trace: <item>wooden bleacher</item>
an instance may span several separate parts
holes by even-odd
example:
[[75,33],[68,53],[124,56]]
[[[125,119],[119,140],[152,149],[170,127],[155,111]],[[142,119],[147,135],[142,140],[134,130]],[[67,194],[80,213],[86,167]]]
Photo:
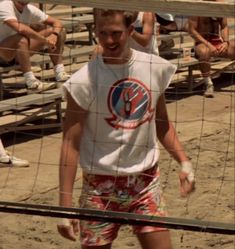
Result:
[[66,8],[60,8],[58,9],[56,8],[49,10],[46,11],[47,14],[52,16],[58,18],[66,16],[80,15],[89,14],[93,12],[93,9],[89,7],[83,7],[69,8],[67,5]]
[[[62,98],[61,89],[52,89],[54,90],[49,90],[41,94],[32,94],[15,98],[0,101],[0,114],[1,112],[0,121],[0,135],[7,132],[38,129],[43,128],[61,127],[62,117],[61,106]],[[52,115],[56,115],[56,122],[50,123],[43,122],[40,124],[31,123],[37,120],[45,118]]]
[[[49,90],[40,94],[33,94],[27,95],[24,85],[24,80],[19,65],[17,65],[6,67],[0,67],[0,135],[7,132],[56,127],[61,127],[61,111],[62,95],[60,89]],[[92,8],[64,8],[62,9],[58,9],[48,10],[47,13],[61,19],[68,31],[66,39],[66,43],[68,43],[63,54],[63,61],[68,72],[72,73],[80,68],[88,60],[94,48],[93,44],[94,38],[92,32],[93,19]],[[34,74],[42,80],[53,80],[54,74],[51,61],[49,55],[44,53],[38,53],[31,57],[32,65],[41,68],[43,71]],[[5,99],[3,99],[3,92],[5,89],[10,90],[16,95],[16,97]],[[51,123],[46,122],[37,124],[33,122],[50,117],[56,117],[55,122]],[[81,41],[86,45],[80,46],[74,45],[74,42]],[[17,85],[17,88],[12,87]]]
[[[61,108],[62,98],[60,89],[54,89],[41,94],[26,95],[0,101],[0,134],[7,132],[21,130],[45,128],[60,127],[61,121]],[[66,39],[66,48],[63,54],[63,58],[66,66],[69,72],[73,72],[79,69],[89,58],[94,48],[95,38],[93,31],[93,9],[89,8],[61,8],[59,9],[47,10],[47,13],[60,19],[68,31]],[[174,32],[167,35],[160,35],[158,39],[162,40],[173,39],[177,41],[174,47],[167,52],[174,53],[178,57],[170,60],[173,64],[177,65],[178,72],[186,71],[187,87],[189,92],[199,85],[200,81],[195,84],[193,72],[199,63],[197,59],[193,57],[189,60],[181,58],[183,47],[193,47],[194,43],[190,38],[189,34],[185,32]],[[0,67],[0,100],[3,96],[4,84],[8,89],[12,85],[21,85],[24,91],[20,91],[16,88],[16,93],[19,92],[25,94],[24,81],[18,65],[11,67]],[[47,54],[38,54],[31,57],[32,64],[42,68],[43,72],[34,73],[37,77],[43,80],[53,80],[54,74],[50,58]],[[33,125],[33,122],[51,116],[56,116],[55,123],[44,123]],[[224,67],[217,67],[217,72],[220,73]],[[179,76],[178,81],[183,80]],[[228,66],[228,63],[222,66]],[[216,68],[216,62],[213,66]]]

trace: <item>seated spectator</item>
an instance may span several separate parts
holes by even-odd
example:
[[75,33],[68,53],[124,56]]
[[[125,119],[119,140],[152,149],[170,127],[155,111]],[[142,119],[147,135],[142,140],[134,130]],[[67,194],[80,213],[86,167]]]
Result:
[[29,166],[29,162],[26,160],[20,159],[16,157],[10,155],[4,148],[0,137],[0,168],[3,167],[27,167]]
[[[162,34],[168,34],[169,32],[178,31],[182,31],[187,32],[188,30],[188,17],[180,15],[174,15],[167,13],[155,13],[157,22],[159,25],[159,33]],[[170,38],[170,39],[165,41],[161,41],[161,43],[159,47],[159,50],[163,50],[169,48],[174,47],[174,40]]]
[[188,17],[180,15],[174,15],[167,13],[157,13],[156,16],[157,21],[160,25],[160,33],[168,33],[174,31],[183,31],[187,32],[188,30]]
[[56,81],[61,82],[67,80],[70,76],[65,72],[62,60],[62,55],[66,34],[60,21],[46,14],[36,7],[26,2],[7,0],[2,0],[0,3],[0,66],[14,65],[15,63],[19,64],[23,73],[28,91],[31,92],[39,92],[56,87],[56,83],[44,83],[36,79],[31,69],[30,57],[36,52],[41,50],[47,48],[54,67]]
[[130,38],[130,47],[140,51],[154,54],[158,55],[159,54],[157,42],[156,21],[154,13],[150,12],[137,12],[136,14],[136,18],[133,23],[134,29]]
[[214,88],[212,80],[210,76],[211,72],[210,71],[210,57],[222,57],[226,58],[235,59],[235,40],[229,40],[229,30],[227,22],[227,18],[201,17],[189,17],[189,31],[192,36],[195,40],[195,53],[201,63],[200,64],[200,68],[204,81],[206,88],[204,95],[206,97],[214,97]]

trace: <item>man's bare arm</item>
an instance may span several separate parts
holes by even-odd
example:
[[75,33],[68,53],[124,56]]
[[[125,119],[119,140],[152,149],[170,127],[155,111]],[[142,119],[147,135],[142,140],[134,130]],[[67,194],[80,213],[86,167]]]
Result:
[[5,20],[5,25],[6,24],[15,31],[19,34],[26,37],[30,39],[35,39],[43,43],[47,44],[47,39],[38,32],[37,32],[34,30],[29,26],[16,20],[17,19],[10,19],[6,21]]
[[63,123],[63,137],[61,150],[60,163],[60,206],[71,207],[72,205],[72,195],[74,182],[76,174],[79,157],[79,147],[83,130],[83,128],[86,118],[87,114],[88,113],[78,106],[69,93],[67,93],[67,106],[65,114],[65,119]]
[[191,163],[187,157],[181,144],[177,136],[175,129],[171,123],[168,118],[164,95],[162,95],[159,100],[157,105],[156,114],[156,123],[157,137],[161,143],[165,148],[174,158],[181,166],[181,170],[179,174],[180,182],[180,191],[182,196],[184,197],[194,190],[195,180],[193,168]]
[[44,23],[44,24],[48,25],[52,27],[53,31],[55,34],[59,34],[62,31],[63,27],[61,21],[53,17],[49,16],[48,17]]
[[143,16],[143,31],[144,32],[140,33],[136,31],[133,31],[132,38],[138,43],[142,46],[145,47],[148,45],[154,34],[154,28],[155,18],[153,13],[151,12],[145,12]]
[[188,159],[181,144],[178,139],[175,129],[172,124],[169,120],[166,107],[164,95],[162,95],[159,100],[158,103],[156,113],[156,126],[158,139],[165,148],[174,158],[178,162],[188,161]]

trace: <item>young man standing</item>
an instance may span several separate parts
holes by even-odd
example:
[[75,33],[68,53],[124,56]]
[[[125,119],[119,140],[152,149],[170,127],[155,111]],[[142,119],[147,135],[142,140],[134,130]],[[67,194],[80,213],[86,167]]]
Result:
[[[95,10],[96,35],[102,48],[102,55],[97,56],[81,69],[74,74],[64,85],[67,95],[67,103],[60,163],[60,206],[65,207],[72,207],[72,195],[74,182],[78,165],[82,166],[83,174],[83,185],[80,200],[80,207],[125,212],[131,212],[139,214],[163,216],[167,216],[162,197],[159,178],[160,174],[158,165],[159,153],[157,138],[169,152],[182,166],[180,173],[181,187],[181,192],[184,196],[190,193],[194,187],[194,176],[192,165],[186,155],[168,118],[164,97],[164,91],[167,87],[176,69],[172,64],[157,56],[130,49],[129,40],[133,30],[131,13],[112,10]],[[80,233],[82,248],[87,249],[97,248],[110,249],[113,241],[117,236],[120,225],[107,222],[81,220],[80,225]],[[169,231],[165,228],[146,226],[134,226],[133,230],[144,249],[172,249]],[[78,220],[62,219],[58,226],[58,230],[61,235],[71,240],[76,240],[76,235],[78,231]]]
[[55,77],[57,82],[66,81],[70,76],[65,72],[62,60],[62,55],[66,34],[60,21],[46,14],[36,7],[27,2],[8,0],[0,1],[0,65],[5,66],[10,65],[14,65],[15,63],[19,63],[24,76],[27,88],[29,92],[39,92],[56,87],[56,83],[48,83],[42,82],[36,79],[31,69],[30,56],[39,51],[45,48],[47,48],[53,64],[54,64]]

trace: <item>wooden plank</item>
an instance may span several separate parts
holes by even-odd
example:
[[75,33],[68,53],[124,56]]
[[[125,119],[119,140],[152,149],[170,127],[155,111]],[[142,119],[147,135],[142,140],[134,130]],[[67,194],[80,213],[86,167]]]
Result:
[[168,34],[163,34],[157,35],[157,39],[160,40],[161,40],[165,41],[170,39],[181,38],[186,37],[191,35],[187,32],[184,32],[178,31],[176,32],[171,32]]
[[92,15],[87,14],[87,15],[72,17],[65,17],[60,19],[60,20],[65,21],[69,21],[80,24],[87,24],[94,23],[94,16]]
[[66,28],[67,30],[72,29],[78,29],[82,26],[80,25],[92,25],[94,23],[94,19],[93,15],[83,15],[85,16],[68,17],[60,18],[61,21],[65,29]]
[[180,15],[193,16],[198,16],[223,17],[235,17],[235,6],[234,2],[224,2],[204,1],[200,0],[196,1],[188,0],[149,0],[145,1],[135,0],[95,0],[91,1],[83,0],[70,0],[69,2],[66,0],[34,0],[33,2],[49,4],[53,4],[70,5],[80,7],[86,7],[110,9],[115,9],[133,11],[148,11],[152,12],[154,10],[161,12],[176,14]]
[[[8,89],[12,94],[15,93],[15,94],[26,93],[25,85],[25,81],[24,77],[20,76],[22,77],[14,77],[8,78],[3,80],[3,84],[6,86],[6,90]],[[42,80],[46,80],[51,79],[55,77],[54,69],[47,69],[49,70],[44,70],[41,72],[35,73],[35,75],[38,79]],[[84,65],[85,65],[88,59],[84,62],[84,61],[80,63],[75,63],[65,66],[65,71],[71,74],[72,73],[78,70]],[[16,89],[14,91],[10,90],[12,89]],[[23,89],[21,88],[24,88],[24,92],[22,92]],[[60,84],[59,82],[58,85]]]
[[84,7],[72,8],[66,7],[68,8],[59,9],[47,10],[46,12],[47,14],[52,16],[55,17],[66,15],[82,14],[86,14],[91,13],[93,12],[93,8],[88,7]]
[[0,112],[2,112],[12,110],[18,110],[23,107],[33,105],[41,105],[52,102],[56,99],[58,99],[62,97],[61,93],[61,89],[52,89],[54,90],[49,90],[40,94],[32,94],[14,98],[9,99],[0,101]]
[[192,66],[199,64],[199,62],[196,58],[192,57],[188,60],[183,58],[180,58],[169,60],[172,64],[176,65],[178,69],[180,68]]
[[84,32],[80,32],[70,33],[66,35],[66,42],[73,41],[80,41],[78,40],[88,39],[89,37],[89,32],[85,31]]
[[[1,122],[0,129],[0,134],[11,132],[30,130],[41,129],[49,128],[53,128],[57,127],[61,128],[62,118],[61,104],[61,100],[60,99],[56,99],[51,102],[42,105],[38,108],[28,106],[30,107],[21,110],[20,112],[20,116],[18,115],[13,115],[9,114],[2,117],[0,117]],[[56,116],[55,122],[51,123],[47,123],[45,120],[46,117]],[[40,124],[35,124],[31,123],[33,122],[40,119],[44,119],[44,121]],[[4,122],[5,119],[5,124]]]
[[192,42],[187,42],[175,44],[176,45],[172,48],[174,49],[178,49],[189,48],[193,48],[194,46],[194,41],[190,41]]
[[[48,70],[44,70],[43,73],[44,74],[37,73],[39,74],[35,74],[37,78],[40,78],[42,80],[54,78],[54,70],[52,69]],[[66,72],[73,73],[80,69],[83,66],[88,62],[83,62],[83,63],[68,65],[70,66],[65,67],[66,71]]]
[[[9,125],[15,124],[21,122],[23,122],[26,118],[30,117],[35,114],[33,113],[39,112],[37,116],[39,117],[37,118],[43,117],[43,118],[45,117],[45,113],[40,113],[41,108],[29,108],[31,109],[26,109],[16,113],[9,112],[11,113],[4,115],[0,117],[0,129],[3,129],[4,126]],[[49,110],[48,113],[48,115],[55,115],[55,110]]]
[[19,70],[20,68],[20,67],[17,63],[16,65],[4,67],[0,67],[0,74],[3,73],[8,72],[12,70]]
[[[71,58],[71,59],[82,56],[86,55],[90,55],[93,51],[95,47],[93,46],[81,46],[83,47],[71,49],[64,51],[63,55],[63,59],[67,59]],[[41,55],[37,54],[38,55],[34,55],[31,60],[33,64],[34,63],[38,65],[40,64],[44,64],[50,62],[51,62],[50,57],[49,58],[48,54]]]

